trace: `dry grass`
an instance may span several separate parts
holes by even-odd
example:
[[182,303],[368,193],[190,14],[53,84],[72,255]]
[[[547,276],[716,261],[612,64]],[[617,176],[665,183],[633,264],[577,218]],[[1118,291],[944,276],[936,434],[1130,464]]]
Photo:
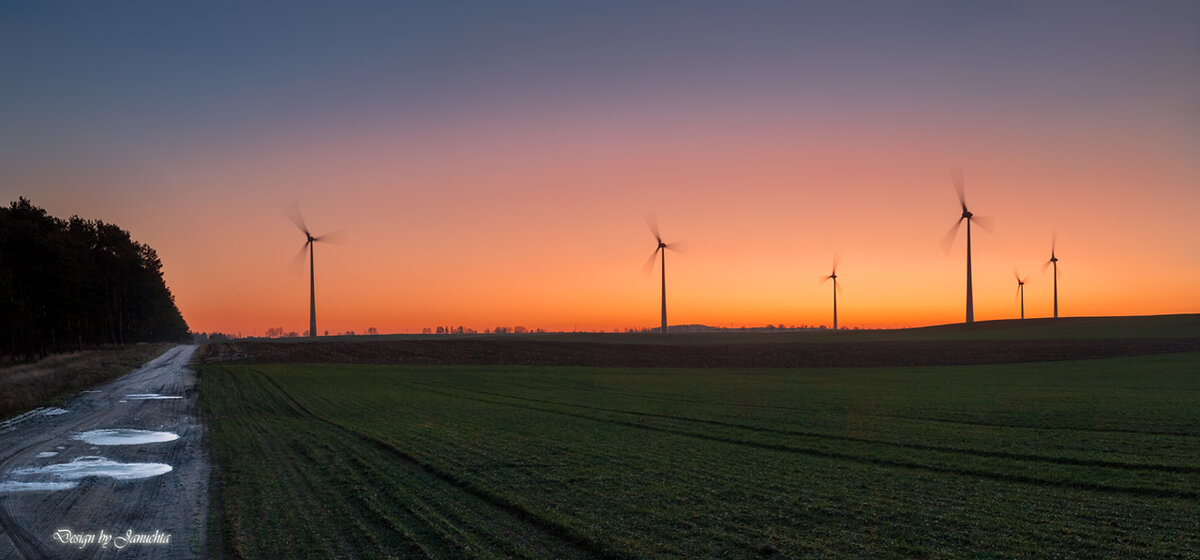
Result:
[[0,419],[9,417],[24,411],[54,403],[57,399],[107,381],[138,367],[159,355],[174,344],[168,343],[141,343],[132,345],[103,348],[50,356],[38,362],[0,368]]

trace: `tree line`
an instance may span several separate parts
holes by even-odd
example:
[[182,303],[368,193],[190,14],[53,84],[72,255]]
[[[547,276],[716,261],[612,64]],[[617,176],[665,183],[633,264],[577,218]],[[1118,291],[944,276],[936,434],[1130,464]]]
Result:
[[132,240],[129,233],[113,224],[73,216],[66,220],[55,218],[23,197],[6,208],[0,206],[0,359],[31,361],[52,353],[84,349],[89,346],[164,341],[187,341],[190,331],[163,279],[161,261],[151,247]]

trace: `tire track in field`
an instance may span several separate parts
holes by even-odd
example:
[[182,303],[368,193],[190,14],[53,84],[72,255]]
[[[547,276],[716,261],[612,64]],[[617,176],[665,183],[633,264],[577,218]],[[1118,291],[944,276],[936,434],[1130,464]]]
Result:
[[989,427],[996,427],[1041,430],[1054,430],[1143,435],[1200,438],[1200,434],[1184,432],[1155,431],[1114,428],[1053,427],[1047,427],[987,422],[983,421],[964,420],[931,417],[900,415],[877,414],[872,416],[901,419]]
[[985,458],[995,458],[1052,463],[1065,465],[1132,470],[1141,470],[1179,474],[1200,474],[1200,466],[1129,463],[1096,459],[1084,459],[971,449],[923,444],[896,442],[813,432],[780,429],[683,416],[599,407],[478,390],[455,388],[462,391],[504,398],[591,410],[681,421],[768,433],[887,446],[922,451],[932,451],[970,455]]
[[[556,384],[541,380],[541,385],[526,383],[512,385],[542,391],[564,389],[574,391],[623,396],[661,402],[709,405],[748,408],[809,412],[812,410],[799,407],[758,403],[744,403],[704,400],[692,398],[678,398],[658,393],[644,393],[597,387],[578,383],[564,384]],[[1169,431],[1140,430],[1121,428],[1097,428],[1066,426],[1040,426],[931,417],[889,414],[869,414],[873,417],[957,424],[976,426],[1048,431],[1066,431],[1179,437],[1200,438],[1200,433]]]
[[609,559],[625,558],[622,554],[610,550],[601,543],[594,541],[566,526],[556,523],[501,496],[473,484],[469,481],[421,460],[374,437],[326,419],[314,413],[298,401],[270,376],[258,370],[250,370],[259,375],[279,393],[293,410],[307,418],[327,425],[335,430],[407,463],[440,481],[508,514],[531,525],[544,534],[559,541],[568,547],[594,557]]
[[[946,467],[896,459],[871,457],[732,438],[600,417],[477,397],[464,396],[434,389],[419,389],[424,391],[449,397],[541,412],[620,426],[748,447],[879,466],[904,468],[942,474],[969,476],[1003,482],[1019,483],[1047,487],[1072,488],[1106,493],[1196,500],[1200,499],[1200,492],[1157,488],[1128,487],[1089,483],[1070,480],[1052,480],[1023,475],[998,473],[976,469]],[[569,405],[589,409],[584,405]]]

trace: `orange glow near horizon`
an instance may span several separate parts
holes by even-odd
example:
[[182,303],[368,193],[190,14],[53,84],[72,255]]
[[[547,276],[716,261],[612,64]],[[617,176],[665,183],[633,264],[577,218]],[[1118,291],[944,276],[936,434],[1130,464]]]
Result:
[[[656,245],[642,218],[655,210],[665,242],[687,241],[687,253],[667,255],[668,314],[671,325],[831,325],[832,286],[818,283],[839,254],[839,325],[866,328],[920,326],[964,321],[965,230],[945,255],[939,241],[961,214],[948,171],[962,165],[970,210],[993,220],[993,232],[972,231],[976,320],[1017,318],[1015,267],[1026,277],[1026,316],[1050,316],[1052,276],[1041,271],[1056,232],[1062,316],[1200,313],[1200,76],[1200,34],[1182,6],[1084,7],[1037,5],[1005,8],[968,4],[925,12],[885,3],[870,9],[761,5],[762,13],[716,6],[679,13],[649,5],[666,27],[633,25],[618,12],[568,5],[539,21],[525,5],[487,14],[431,6],[403,18],[381,5],[376,18],[333,17],[317,5],[272,15],[278,26],[229,28],[206,12],[162,20],[215,32],[229,43],[194,50],[154,48],[165,34],[127,30],[122,43],[66,41],[99,33],[103,25],[61,29],[54,17],[25,23],[63,41],[9,32],[0,52],[25,52],[22,41],[56,45],[44,73],[18,67],[6,106],[14,119],[0,136],[0,203],[25,196],[57,217],[74,215],[114,222],[157,250],[176,301],[193,332],[259,334],[274,326],[299,333],[308,328],[308,278],[288,271],[305,238],[282,213],[296,201],[315,235],[346,227],[348,244],[316,246],[317,330],[401,333],[442,326],[604,331],[659,325],[659,268],[646,277],[640,269]],[[113,68],[102,77],[70,67],[96,47]],[[306,38],[319,29],[321,57]]]
[[[685,136],[655,154],[672,163],[660,169],[637,159],[604,168],[612,159],[576,139],[580,156],[542,159],[542,146],[487,144],[458,152],[464,165],[399,162],[382,166],[355,159],[387,148],[388,143],[338,147],[321,162],[306,154],[290,165],[285,158],[264,167],[279,170],[264,190],[254,171],[194,169],[191,182],[154,203],[192,209],[204,218],[189,218],[192,229],[178,229],[179,219],[155,216],[132,227],[137,238],[153,244],[164,258],[168,282],[193,330],[257,334],[276,326],[300,332],[307,328],[308,275],[289,275],[288,264],[305,239],[281,213],[291,199],[299,202],[315,235],[347,227],[348,244],[316,246],[318,331],[419,332],[424,327],[461,325],[481,331],[498,326],[569,330],[605,330],[650,327],[658,324],[659,269],[645,277],[640,268],[655,246],[641,215],[656,208],[665,241],[686,240],[687,254],[667,254],[669,323],[719,326],[831,324],[831,285],[818,283],[840,253],[840,325],[871,328],[962,322],[964,304],[965,230],[946,255],[939,242],[959,213],[947,169],[913,148],[853,167],[854,151],[808,161],[764,156],[759,146],[696,146]],[[1184,183],[1164,183],[1170,176],[1152,154],[1138,154],[1160,177],[1137,176],[1117,155],[1097,149],[1090,169],[1051,168],[1014,159],[964,155],[968,204],[995,223],[993,233],[972,230],[977,321],[1018,317],[1013,267],[1029,278],[1025,305],[1029,318],[1051,315],[1051,275],[1041,271],[1056,230],[1060,263],[1060,304],[1063,316],[1176,313],[1200,311],[1197,256],[1186,257],[1187,245],[1154,243],[1163,239],[1187,239],[1189,207],[1166,204],[1170,196],[1194,203],[1197,195]],[[1135,196],[1126,185],[1154,182],[1165,191],[1160,199]],[[1159,277],[1152,289],[1144,276],[1153,261]],[[341,183],[374,186],[350,189],[326,188]],[[420,182],[438,187],[430,190],[402,187]],[[1134,157],[1129,146],[1120,146],[1122,158]]]

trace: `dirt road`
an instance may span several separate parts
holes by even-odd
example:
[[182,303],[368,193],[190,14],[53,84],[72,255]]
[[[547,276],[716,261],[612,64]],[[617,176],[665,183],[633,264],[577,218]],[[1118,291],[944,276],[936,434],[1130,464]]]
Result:
[[39,409],[0,426],[0,559],[84,558],[95,559],[197,558],[203,549],[208,473],[202,445],[195,373],[187,368],[196,346],[177,346],[136,370],[112,382],[76,396],[60,408]]

